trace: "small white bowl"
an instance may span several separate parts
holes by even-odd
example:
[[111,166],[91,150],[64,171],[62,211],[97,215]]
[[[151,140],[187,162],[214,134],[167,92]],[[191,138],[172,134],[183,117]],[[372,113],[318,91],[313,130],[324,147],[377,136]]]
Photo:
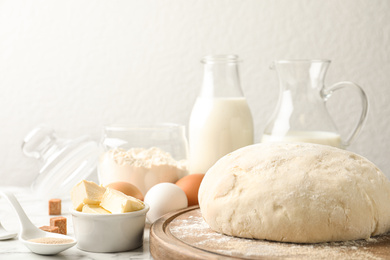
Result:
[[83,213],[70,208],[72,216],[74,232],[78,242],[77,247],[82,250],[92,252],[104,253],[115,252],[122,252],[135,249],[143,245],[143,240],[146,214],[150,207],[145,203],[145,208],[141,210],[132,212],[115,214],[103,214]]

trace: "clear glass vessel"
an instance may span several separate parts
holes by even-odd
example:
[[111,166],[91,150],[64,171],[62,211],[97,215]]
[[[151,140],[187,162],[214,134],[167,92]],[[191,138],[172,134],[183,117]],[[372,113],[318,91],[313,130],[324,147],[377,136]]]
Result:
[[215,55],[213,56],[207,56],[202,59],[204,66],[203,84],[192,110],[189,122],[190,171],[192,173],[206,173],[209,168],[219,159],[223,156],[237,149],[248,145],[253,144],[253,122],[251,113],[249,107],[241,89],[238,68],[239,60],[237,55]]
[[[324,82],[325,75],[330,63],[330,60],[280,60],[274,62],[273,67],[278,74],[280,86],[280,93],[278,102],[275,110],[263,133],[262,142],[285,141],[318,143],[343,148],[347,147],[357,136],[365,121],[368,108],[368,104],[366,95],[362,88],[354,83],[347,81],[337,83],[329,87],[325,87]],[[342,140],[338,130],[326,108],[326,102],[336,91],[346,87],[355,90],[359,95],[362,107],[360,118],[356,126],[348,138]]]
[[88,136],[84,136],[74,139],[68,139],[58,138],[55,132],[52,128],[45,126],[39,126],[30,131],[24,139],[22,146],[22,150],[24,154],[39,161],[39,172],[32,185],[32,190],[39,196],[47,199],[59,197],[69,197],[71,188],[81,180],[86,179],[95,171],[98,157],[98,144]]
[[155,125],[113,125],[104,127],[100,145],[100,153],[98,165],[98,175],[100,184],[105,185],[115,182],[128,182],[139,188],[143,195],[153,186],[161,182],[169,182],[173,183],[188,173],[188,144],[185,135],[185,126],[174,124],[157,124]]

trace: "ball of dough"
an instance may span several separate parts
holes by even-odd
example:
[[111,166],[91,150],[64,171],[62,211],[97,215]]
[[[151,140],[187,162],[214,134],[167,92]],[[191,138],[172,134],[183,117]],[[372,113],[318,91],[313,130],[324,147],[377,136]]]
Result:
[[211,228],[218,232],[233,236],[287,242],[310,243],[364,239],[390,231],[390,183],[384,174],[372,163],[366,159],[351,152],[328,146],[304,143],[264,143],[245,147],[235,151],[221,158],[205,175],[199,191],[199,202],[202,216]]

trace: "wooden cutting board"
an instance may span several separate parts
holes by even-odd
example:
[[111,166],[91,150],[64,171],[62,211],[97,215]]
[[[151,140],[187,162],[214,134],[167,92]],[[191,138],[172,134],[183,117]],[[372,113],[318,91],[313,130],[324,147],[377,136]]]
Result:
[[167,215],[158,220],[151,226],[150,233],[150,249],[152,256],[156,259],[229,259],[233,258],[250,259],[390,259],[390,236],[389,234],[373,238],[368,241],[364,240],[341,242],[337,242],[314,244],[305,244],[283,243],[260,240],[239,238],[228,236],[212,231],[205,222],[202,217],[198,206],[194,206]]

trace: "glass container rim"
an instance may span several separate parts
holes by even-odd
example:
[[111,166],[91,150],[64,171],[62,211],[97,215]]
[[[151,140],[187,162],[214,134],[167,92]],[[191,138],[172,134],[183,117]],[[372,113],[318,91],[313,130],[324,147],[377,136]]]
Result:
[[274,60],[274,64],[278,64],[295,63],[331,63],[331,60],[329,59],[283,59],[279,60]]
[[104,131],[120,131],[139,130],[162,130],[179,129],[183,129],[184,131],[185,125],[173,123],[160,123],[158,124],[116,124],[104,125],[103,128]]

